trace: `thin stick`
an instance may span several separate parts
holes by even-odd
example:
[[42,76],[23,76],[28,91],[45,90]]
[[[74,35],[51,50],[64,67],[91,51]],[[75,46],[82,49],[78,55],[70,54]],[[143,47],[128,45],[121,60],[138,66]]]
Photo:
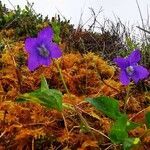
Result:
[[150,34],[150,31],[149,31],[138,26],[136,26],[136,27],[145,32],[149,34]]
[[34,150],[34,145],[35,141],[33,137],[32,142],[32,146],[31,150]]
[[93,128],[89,126],[89,130],[90,129],[96,132],[110,140],[111,140],[109,137],[100,131]]
[[[136,0],[136,2],[139,12],[142,24],[143,28],[144,29],[145,29],[144,24],[144,23],[141,11],[138,1],[139,0]],[[146,38],[146,33],[144,32],[145,40]]]
[[140,111],[128,120],[130,120],[130,121],[141,113],[143,112],[148,108],[146,108]]
[[[92,130],[96,132],[97,132],[105,137],[110,140],[110,138],[103,133],[89,126],[87,122],[80,112],[76,106],[74,106],[75,112],[77,113],[85,127],[88,129],[89,129],[89,130],[95,139],[94,133],[93,135],[93,132],[90,131]],[[64,79],[63,76],[61,69],[58,62],[56,60],[55,63],[57,66],[57,68],[59,72],[64,86],[66,90],[70,97],[71,99],[71,95],[68,89]]]
[[105,150],[107,150],[114,145],[112,144],[108,146]]
[[130,97],[130,83],[127,87],[126,96],[124,99],[124,112],[126,112],[127,105],[129,101]]

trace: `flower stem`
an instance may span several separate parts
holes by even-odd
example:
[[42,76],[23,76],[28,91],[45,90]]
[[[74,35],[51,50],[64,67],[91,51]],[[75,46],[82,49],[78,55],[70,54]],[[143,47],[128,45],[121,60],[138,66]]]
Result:
[[65,89],[68,95],[69,94],[70,96],[70,93],[67,86],[63,76],[62,71],[60,67],[58,62],[56,60],[55,63],[59,72],[61,79],[63,83]]
[[[92,131],[90,131],[94,129],[92,128],[88,125],[88,123],[84,117],[83,117],[81,113],[76,106],[72,106],[68,104],[64,103],[63,106],[64,108],[69,109],[76,112],[80,118],[81,121],[88,130],[92,135],[94,137],[95,139],[95,137]],[[60,74],[60,76],[64,86],[67,93],[70,97],[71,99],[71,95],[67,87],[67,86],[63,77],[62,71],[60,67],[58,62],[56,61],[54,61]],[[107,136],[101,133],[101,134],[109,139]]]
[[126,112],[127,105],[130,97],[130,83],[127,87],[126,94],[124,101],[124,112]]

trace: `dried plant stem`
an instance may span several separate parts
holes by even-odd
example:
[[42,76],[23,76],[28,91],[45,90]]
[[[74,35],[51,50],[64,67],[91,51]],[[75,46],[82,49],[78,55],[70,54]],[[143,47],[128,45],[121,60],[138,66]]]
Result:
[[113,145],[114,144],[110,144],[106,149],[103,150],[107,150],[110,149]]
[[1,133],[0,138],[2,138],[7,131],[5,129],[4,132]]
[[[63,105],[64,107],[65,105],[65,109],[67,107],[68,110],[69,109],[71,108],[71,110],[73,110],[77,113],[80,118],[80,119],[86,128],[87,129],[89,130],[89,133],[90,131],[93,136],[94,137],[95,137],[92,131],[91,130],[95,131],[96,132],[97,132],[105,137],[110,140],[110,138],[103,133],[89,126],[87,122],[80,112],[76,106],[73,106],[73,108],[69,107],[71,106],[68,107],[66,106],[68,106],[67,104]],[[61,78],[61,79],[66,90],[66,91],[70,97],[71,99],[71,95],[68,89],[64,79],[63,76],[62,71],[57,61],[55,61],[55,63],[57,66],[57,68],[60,74]],[[66,126],[67,126],[66,122],[65,125]],[[64,120],[64,117],[63,118]]]
[[[146,30],[144,23],[143,16],[142,18],[142,13],[139,5],[138,0],[136,0],[136,2],[139,12],[142,24],[142,28],[144,29],[142,29],[144,36],[146,45],[149,45],[147,35],[146,33],[148,32],[145,32]],[[146,51],[143,51],[144,56],[145,56],[147,51],[148,51],[148,49],[146,46]],[[144,59],[144,64],[146,64],[146,59]],[[138,26],[138,28],[139,28],[139,27]],[[140,27],[140,29],[141,29],[141,28]]]
[[129,119],[130,121],[143,112],[148,108],[144,108],[146,109],[143,109],[137,113]]
[[147,135],[149,135],[150,131],[150,129],[148,129],[143,133],[144,134],[140,136],[140,139],[146,136]]
[[[69,141],[69,133],[67,125],[66,119],[63,113],[64,112],[61,113],[63,118],[65,127],[67,134],[67,141],[68,139]],[[67,146],[68,144],[68,140],[67,142]]]
[[34,147],[35,141],[33,137],[32,142],[32,146],[31,150],[34,150]]
[[95,129],[91,127],[88,128],[96,132],[105,137],[109,140],[112,140],[110,138],[100,131]]
[[[102,76],[100,72],[99,74],[99,72],[96,65],[95,64],[95,68],[98,78],[99,76],[100,81],[103,81],[101,82],[115,91],[119,93],[120,91],[106,82],[105,81]],[[100,90],[98,93],[99,95]],[[111,78],[112,78],[112,77],[111,76]]]
[[[22,82],[21,83],[22,79],[20,68],[18,68],[14,57],[12,54],[13,53],[9,53],[10,56],[12,60],[15,67],[17,77],[18,81],[19,89],[20,93],[22,90],[21,88]],[[7,45],[9,50],[11,50],[11,49],[6,40],[4,38],[3,40],[6,44]]]
[[65,117],[63,113],[62,114],[62,115],[64,122],[67,133],[68,133],[67,123]]
[[124,100],[124,112],[126,112],[126,108],[129,101],[130,95],[130,83],[127,87],[126,96]]
[[[136,0],[136,2],[139,12],[142,24],[143,29],[145,29],[144,22],[142,15],[142,13],[139,5],[138,0]],[[146,39],[147,39],[146,33],[144,32],[145,39],[147,44],[148,44]]]
[[140,27],[141,26],[136,26],[136,27],[145,32],[149,34],[150,34],[150,31],[149,31],[145,29]]
[[76,111],[80,117],[81,121],[85,124],[84,125],[86,128],[87,129],[90,131],[94,138],[96,138],[94,135],[92,131],[93,131],[100,134],[101,135],[110,140],[111,140],[109,137],[100,131],[93,128],[89,126],[87,122],[83,116],[82,117],[81,112],[80,114],[78,110],[77,109],[79,108],[76,107],[74,108],[78,111]]

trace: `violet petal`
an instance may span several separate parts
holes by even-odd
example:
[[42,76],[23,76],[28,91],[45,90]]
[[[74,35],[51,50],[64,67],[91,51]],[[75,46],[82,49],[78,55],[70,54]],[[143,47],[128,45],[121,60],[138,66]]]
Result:
[[38,33],[38,38],[47,39],[50,41],[52,41],[52,39],[54,35],[53,30],[49,27],[47,27],[43,29]]
[[133,51],[127,58],[128,62],[129,60],[130,65],[136,64],[140,61],[141,57],[141,54],[139,50],[137,49]]
[[143,79],[147,77],[148,77],[149,73],[147,69],[142,66],[134,66],[135,74],[134,72],[133,78],[136,78]]
[[34,71],[39,65],[38,58],[39,57],[35,54],[31,55],[30,55],[28,59],[28,68],[31,70],[29,71]]
[[51,61],[49,57],[47,58],[46,58],[39,56],[39,59],[38,60],[40,65],[42,65],[49,66],[51,62]]
[[123,70],[121,70],[120,75],[120,77],[119,77],[122,84],[124,85],[128,85],[130,83],[130,79],[126,72]]
[[62,56],[62,54],[61,50],[57,44],[56,43],[52,43],[51,42],[50,47],[51,58],[58,58]]
[[27,38],[25,41],[25,47],[26,51],[30,54],[35,52],[36,51],[37,39],[38,38]]
[[120,57],[116,57],[118,58],[114,58],[113,61],[114,62],[122,69],[125,69],[128,65],[129,67],[129,65],[128,61],[124,58]]

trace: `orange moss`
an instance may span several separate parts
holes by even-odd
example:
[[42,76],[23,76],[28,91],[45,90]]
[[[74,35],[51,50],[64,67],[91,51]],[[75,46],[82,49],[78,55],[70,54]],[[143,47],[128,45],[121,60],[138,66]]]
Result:
[[[123,93],[126,89],[116,80],[114,75],[115,69],[111,66],[99,56],[93,53],[88,53],[83,55],[79,53],[64,54],[61,58],[57,60],[62,70],[62,73],[67,86],[71,94],[71,96],[67,94],[62,83],[58,70],[54,62],[48,67],[41,66],[33,72],[30,72],[27,66],[27,54],[24,49],[24,41],[14,42],[8,39],[7,42],[5,40],[5,48],[1,60],[3,64],[2,70],[0,70],[0,99],[1,103],[0,108],[0,148],[8,149],[8,144],[10,149],[30,149],[34,142],[35,146],[38,139],[45,139],[44,144],[48,142],[48,147],[52,146],[56,147],[81,150],[83,149],[96,150],[108,141],[108,140],[97,132],[94,132],[94,136],[90,132],[84,131],[81,127],[82,125],[79,116],[74,112],[70,110],[65,110],[61,113],[54,110],[49,110],[42,106],[41,105],[28,103],[22,104],[18,104],[14,102],[17,96],[21,93],[29,92],[39,88],[41,73],[45,76],[50,87],[58,89],[63,92],[63,102],[76,106],[87,121],[91,127],[106,134],[109,132],[112,121],[108,118],[104,117],[102,113],[98,111],[88,103],[84,101],[84,97],[104,95],[114,97],[118,97],[119,99],[120,108],[122,108],[124,103],[123,98]],[[135,95],[131,92],[132,95],[127,106],[128,113],[130,113],[129,118],[137,114],[130,114],[133,113],[137,113],[145,107],[145,102],[149,100],[147,95],[143,96],[144,94]],[[140,136],[144,132],[144,128],[139,128],[134,130],[129,133],[133,136]],[[21,52],[24,56],[25,62],[21,67],[18,67],[18,63],[17,57]],[[140,117],[138,116],[133,119],[138,122],[143,122],[144,111]],[[147,145],[149,141],[149,137],[148,136],[147,138],[143,140]],[[60,46],[64,48],[65,44]],[[11,36],[10,32],[7,36]]]

